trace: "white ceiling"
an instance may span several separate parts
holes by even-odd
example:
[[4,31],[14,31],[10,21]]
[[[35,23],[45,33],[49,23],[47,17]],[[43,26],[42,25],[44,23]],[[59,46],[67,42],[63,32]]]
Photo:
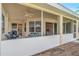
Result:
[[[9,18],[12,19],[18,19],[16,20],[20,19],[18,20],[22,19],[20,20],[26,19],[27,16],[33,16],[40,17],[41,13],[40,11],[32,8],[21,5],[12,3],[7,3],[9,4],[6,3],[4,4],[2,4],[2,5],[8,13],[9,14]],[[58,17],[55,15],[44,12],[44,17],[49,18],[50,17],[56,19]]]

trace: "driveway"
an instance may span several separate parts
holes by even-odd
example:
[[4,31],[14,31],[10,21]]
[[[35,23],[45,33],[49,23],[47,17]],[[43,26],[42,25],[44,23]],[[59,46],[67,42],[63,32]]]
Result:
[[33,55],[36,56],[79,56],[79,42],[77,41],[72,41],[74,42],[70,42],[60,46],[50,49],[40,53]]

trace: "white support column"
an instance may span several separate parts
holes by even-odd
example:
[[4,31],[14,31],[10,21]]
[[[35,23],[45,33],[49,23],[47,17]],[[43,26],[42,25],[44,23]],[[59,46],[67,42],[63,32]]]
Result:
[[43,13],[43,11],[41,11],[41,36],[43,36],[44,29],[43,31],[44,24],[43,26],[44,22]]
[[27,16],[26,21],[26,34],[27,38],[29,34],[29,29],[30,31],[29,26],[29,18]]
[[5,19],[4,23],[5,21],[5,33],[6,33],[10,30],[7,28],[9,28],[8,24],[9,24],[8,18],[8,14],[6,14]]
[[6,34],[9,30],[9,22],[8,13],[5,8],[2,8],[2,12],[4,17],[4,31]]
[[78,20],[76,20],[76,37],[78,40]]
[[61,18],[58,20],[60,20],[59,24],[60,28],[59,30],[60,34],[60,45],[63,44],[63,16],[61,14],[59,18]]

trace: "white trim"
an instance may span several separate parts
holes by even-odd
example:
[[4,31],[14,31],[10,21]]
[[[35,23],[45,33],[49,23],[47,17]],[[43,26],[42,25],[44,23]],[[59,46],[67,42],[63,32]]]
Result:
[[74,13],[73,11],[67,8],[61,4],[59,3],[48,3],[48,4],[61,10],[70,14],[74,16],[79,17],[79,15]]

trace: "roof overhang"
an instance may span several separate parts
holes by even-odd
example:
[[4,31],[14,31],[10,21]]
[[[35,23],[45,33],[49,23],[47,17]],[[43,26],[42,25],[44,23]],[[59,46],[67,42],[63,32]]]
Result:
[[70,14],[74,16],[79,17],[79,15],[75,13],[71,10],[62,5],[63,4],[57,3],[48,3],[48,4],[61,10]]
[[75,19],[79,19],[79,16],[71,11],[67,9],[61,5],[57,3],[20,3],[21,5],[28,6],[32,8],[35,8],[36,9],[45,11],[56,15],[63,15],[65,17],[75,20]]

